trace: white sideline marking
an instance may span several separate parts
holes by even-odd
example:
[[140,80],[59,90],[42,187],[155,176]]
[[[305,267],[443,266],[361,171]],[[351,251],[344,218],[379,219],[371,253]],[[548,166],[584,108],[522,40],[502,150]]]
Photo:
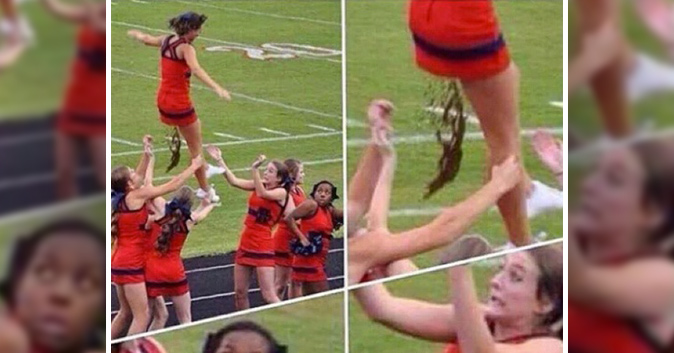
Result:
[[122,144],[137,147],[142,146],[142,144],[133,142],[119,138],[111,137],[111,141],[113,141]]
[[[268,100],[235,92],[229,92],[233,96],[256,102],[270,105],[292,110],[324,117],[341,119],[340,115],[330,114],[314,110],[295,106],[283,103]],[[158,81],[160,77],[135,72],[123,69],[112,67],[112,71],[129,75],[141,77]],[[196,89],[205,90],[211,90],[208,87],[196,84],[192,84],[191,87]]]
[[337,130],[327,127],[319,125],[311,124],[307,124],[307,126],[317,129],[325,131],[330,131],[334,132],[337,131]]
[[[268,138],[253,139],[249,140],[220,142],[205,144],[204,147],[210,144],[217,146],[222,146],[239,145],[255,143],[276,142],[280,141],[295,140],[307,139],[332,136],[341,135],[341,132],[327,132],[323,133],[318,133],[301,135],[283,136]],[[111,157],[134,155],[138,155],[144,153],[144,151],[130,151],[126,152],[112,153]],[[153,153],[168,152],[168,148],[153,149]],[[187,146],[183,145],[181,149],[187,149]]]
[[[479,126],[480,124],[479,119],[474,114],[470,113],[466,115],[468,116],[466,121],[471,124],[477,125]],[[444,113],[444,108],[440,107],[427,107],[425,110],[436,114],[439,115]]]
[[[120,21],[110,21],[111,23],[116,25],[156,32],[169,34],[173,34],[173,32],[167,30],[154,28],[141,25],[134,24]],[[229,45],[234,45],[252,49],[261,49],[258,47],[247,44],[222,40],[200,36],[199,37],[200,39],[205,41]],[[307,55],[301,56],[304,58],[316,60],[323,60],[331,62],[341,63],[341,60],[331,59],[330,58],[318,57]]]
[[270,133],[283,136],[291,136],[291,134],[281,131],[269,129],[268,128],[261,127],[259,130]]
[[295,16],[288,16],[262,12],[253,11],[227,7],[222,7],[204,3],[199,1],[195,2],[181,1],[175,1],[184,4],[193,5],[207,7],[228,11],[237,12],[255,15],[277,18],[281,19],[285,19],[309,22],[323,24],[338,26],[341,26],[341,23],[337,22],[327,21]]
[[[433,133],[428,135],[415,135],[395,137],[393,140],[394,144],[414,144],[432,142],[436,142],[436,137]],[[484,136],[482,132],[467,132],[463,138],[468,141],[484,140]],[[351,139],[346,143],[350,147],[366,146],[370,141],[369,139]],[[549,131],[551,133],[555,135],[559,135],[563,134],[563,128],[541,128],[541,130]],[[521,136],[528,137],[533,135],[535,131],[540,129],[525,129],[521,131]],[[450,135],[443,135],[443,139],[448,139]]]
[[218,132],[214,132],[213,134],[217,136],[222,137],[228,138],[236,140],[246,140],[245,138],[229,134]]
[[550,105],[558,108],[562,108],[564,107],[564,103],[562,102],[556,101],[552,101],[548,103],[550,104]]
[[439,214],[443,209],[442,207],[431,207],[429,208],[415,208],[392,210],[389,211],[389,217],[406,217],[427,216],[431,216]]
[[[235,292],[231,291],[233,292],[222,293],[211,295],[191,298],[191,302],[196,302],[206,300],[221,298],[226,297],[233,296]],[[326,280],[329,282],[339,280],[344,278],[344,276],[334,276],[336,277],[331,277]],[[251,293],[259,292],[261,288],[253,288],[248,291],[249,295]],[[171,306],[174,304],[170,301],[166,301],[166,307]],[[110,314],[115,315],[119,312],[115,311]]]
[[[318,165],[334,163],[338,163],[343,161],[343,158],[334,158],[332,159],[328,159],[312,161],[308,161],[301,163],[306,166],[314,165]],[[152,180],[156,181],[159,181],[172,179],[175,175],[170,175],[166,176],[162,176],[156,177]],[[243,168],[231,169],[232,172],[238,172],[249,171],[251,167],[247,167]]]

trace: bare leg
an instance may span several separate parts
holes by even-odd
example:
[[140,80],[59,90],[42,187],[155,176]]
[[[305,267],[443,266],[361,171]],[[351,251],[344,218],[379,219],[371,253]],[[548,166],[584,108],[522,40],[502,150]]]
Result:
[[[519,116],[519,71],[513,62],[507,70],[493,77],[481,80],[462,82],[463,88],[479,119],[489,148],[490,166],[500,164],[510,156],[514,155],[521,156]],[[521,182],[514,188],[503,196],[497,204],[504,221],[511,242],[519,247],[528,244],[531,240],[525,202],[528,188],[532,184],[528,178],[522,178]]]
[[302,283],[300,282],[295,281],[291,281],[290,292],[290,299],[299,298],[303,296]]
[[257,278],[261,293],[264,299],[268,303],[276,303],[281,301],[277,295],[276,292],[274,280],[274,267],[257,267],[256,270]]
[[150,318],[149,315],[149,307],[145,284],[143,283],[136,283],[124,285],[124,291],[133,315],[133,319],[127,335],[129,336],[145,332],[148,327]]
[[[179,132],[185,139],[187,143],[191,158],[194,158],[202,153],[202,140],[201,123],[199,119],[196,122],[188,126],[179,127]],[[204,165],[195,172],[195,176],[201,189],[207,192],[210,190],[210,186],[207,181],[206,174],[206,166]]]
[[188,323],[192,321],[191,312],[191,296],[189,292],[180,296],[172,298],[173,303],[177,318],[180,324]]
[[168,319],[168,311],[163,297],[158,297],[149,299],[149,304],[152,309],[152,319],[150,325],[149,331],[158,330],[164,328]]
[[71,198],[77,196],[77,185],[76,181],[77,169],[76,156],[74,142],[72,137],[58,131],[55,135],[55,153],[56,171],[57,193],[58,197],[62,200]]
[[275,268],[275,284],[278,297],[282,299],[284,298],[290,282],[291,268],[284,266],[278,266],[278,264]]
[[235,264],[234,271],[235,297],[235,306],[237,310],[241,310],[248,309],[250,306],[248,292],[250,285],[250,277],[254,269],[253,267]]
[[303,290],[306,296],[307,295],[308,295],[320,293],[329,290],[329,286],[327,281],[321,281],[319,282],[307,282],[303,283]]
[[118,286],[116,285],[118,301],[120,306],[118,313],[112,321],[111,326],[111,338],[114,339],[122,337],[124,333],[128,328],[131,323],[133,317],[131,311],[131,309],[125,295],[124,286]]

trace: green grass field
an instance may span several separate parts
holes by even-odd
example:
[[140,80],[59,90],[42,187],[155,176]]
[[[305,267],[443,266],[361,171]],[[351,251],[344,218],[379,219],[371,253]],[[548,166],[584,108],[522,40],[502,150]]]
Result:
[[[351,295],[349,303],[349,333],[350,351],[355,353],[368,352],[441,352],[444,346],[443,344],[424,341],[397,333],[378,324],[366,317],[355,297]],[[450,292],[445,270],[429,273],[387,283],[386,286],[394,296],[416,299],[436,303],[449,303]],[[487,295],[490,279],[495,270],[495,266],[473,266],[473,272],[476,285],[478,289],[478,294],[482,297]]]
[[[646,54],[664,62],[668,60],[661,45],[650,33],[641,20],[636,15],[631,4],[626,3],[623,7],[623,22],[626,36],[636,51]],[[655,129],[666,127],[671,127],[674,122],[674,108],[671,102],[674,97],[674,93],[663,93],[645,99],[634,106],[634,116],[638,125],[647,124],[653,124]],[[596,136],[602,128],[593,98],[585,91],[571,96],[568,106],[569,112],[569,125],[571,129],[587,136]],[[576,15],[572,5],[569,9],[570,26],[569,48],[574,48],[578,39],[574,29],[574,22]],[[674,66],[670,58],[669,65]]]
[[[348,175],[353,175],[363,147],[353,145],[354,139],[366,138],[366,131],[357,121],[364,121],[367,104],[373,98],[383,97],[391,100],[397,107],[394,123],[398,137],[422,135],[431,136],[435,130],[418,116],[423,108],[427,77],[414,65],[406,18],[406,0],[391,1],[351,1],[347,3],[347,84],[349,128]],[[495,3],[513,58],[522,71],[521,92],[521,124],[523,129],[546,128],[561,128],[563,124],[563,110],[550,104],[563,100],[563,1],[509,1]],[[461,171],[456,181],[428,200],[422,198],[426,185],[435,174],[436,162],[442,151],[432,137],[421,143],[397,144],[398,164],[393,189],[390,226],[395,232],[427,223],[433,215],[419,216],[416,211],[432,210],[462,200],[479,188],[483,181],[486,144],[482,141],[465,141]],[[498,212],[492,211],[482,217],[471,230],[485,236],[497,245],[505,243],[505,231]],[[544,231],[551,237],[562,237],[562,212],[556,212],[535,218],[530,225],[533,233]],[[529,146],[524,139],[525,164],[532,177],[554,186],[552,177],[537,160]],[[424,254],[414,260],[423,267],[433,264],[435,257],[431,254]]]
[[202,345],[207,334],[238,320],[253,320],[269,330],[281,344],[287,345],[289,352],[298,353],[336,353],[344,351],[344,331],[343,294],[335,294],[320,298],[306,301],[287,306],[267,310],[231,319],[213,322],[181,330],[153,336],[163,344],[169,353],[196,353],[201,352]]
[[11,117],[21,117],[53,111],[58,107],[66,81],[70,62],[74,54],[74,33],[75,27],[56,18],[50,14],[36,1],[30,1],[20,6],[21,11],[31,24],[35,32],[36,40],[35,45],[26,51],[18,63],[0,74],[0,119]]
[[[332,180],[342,192],[341,52],[340,1],[301,1],[286,0],[282,1],[204,1],[194,2],[176,1],[146,2],[112,1],[112,137],[118,140],[112,144],[112,165],[136,165],[141,147],[128,144],[138,143],[145,133],[155,136],[157,149],[165,147],[164,137],[168,129],[159,122],[155,104],[159,55],[158,49],[144,46],[127,38],[126,31],[136,28],[158,35],[166,32],[168,19],[188,10],[205,13],[209,18],[199,39],[194,43],[201,64],[211,76],[234,94],[231,102],[222,101],[193,77],[192,99],[202,122],[204,142],[219,144],[229,165],[239,176],[249,178],[248,168],[258,154],[264,154],[269,158],[283,159],[293,157],[305,162],[306,176],[305,189],[310,189],[313,183],[322,179]],[[222,204],[209,218],[193,231],[184,251],[185,256],[228,251],[236,248],[248,194],[228,187],[220,176],[211,180],[222,199]],[[155,177],[164,178],[169,156],[168,152],[158,152]],[[185,149],[179,169],[188,165],[189,155]],[[263,54],[268,60],[250,59]],[[295,58],[281,59],[283,55]]]

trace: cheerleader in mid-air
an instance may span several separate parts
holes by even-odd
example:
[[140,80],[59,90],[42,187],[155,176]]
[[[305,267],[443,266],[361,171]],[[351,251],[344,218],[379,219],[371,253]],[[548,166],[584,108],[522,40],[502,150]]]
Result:
[[[309,199],[296,206],[294,210],[286,216],[285,220],[294,237],[291,248],[295,254],[292,264],[292,281],[301,285],[300,295],[309,295],[329,290],[328,281],[325,268],[333,230],[338,229],[343,222],[343,212],[333,206],[333,202],[339,198],[336,186],[327,180],[323,180],[314,185]],[[299,227],[296,221],[300,221]]]
[[163,197],[159,197],[152,201],[153,215],[153,220],[150,227],[149,249],[145,266],[145,283],[153,314],[150,330],[156,330],[164,327],[168,318],[168,313],[163,299],[170,297],[178,320],[181,324],[191,322],[191,300],[189,286],[185,272],[184,265],[180,254],[189,233],[195,225],[205,219],[215,206],[207,199],[203,199],[201,204],[196,210],[192,211],[194,193],[191,188],[184,186],[179,189],[171,200],[167,202]]
[[111,336],[118,339],[128,327],[128,335],[145,332],[149,324],[148,300],[145,282],[145,268],[149,234],[146,228],[149,216],[148,202],[179,189],[195,171],[203,166],[203,160],[200,155],[192,161],[189,167],[165,184],[155,186],[151,183],[154,160],[150,143],[150,139],[146,137],[145,152],[136,170],[123,166],[114,168],[111,175],[112,200],[112,235],[115,242],[112,254],[111,265],[112,281],[116,286],[120,309],[111,324]]
[[[277,291],[279,298],[283,299],[290,284],[288,298],[293,298],[301,296],[301,284],[291,281],[291,274],[294,255],[291,251],[290,246],[290,242],[293,236],[292,232],[284,221],[279,223],[273,236],[275,244],[275,279]],[[296,159],[288,159],[283,162],[288,169],[292,182],[289,191],[295,205],[300,205],[306,198],[305,193],[301,186],[304,180],[305,175],[303,163]]]
[[563,352],[562,334],[563,314],[563,252],[552,245],[538,248],[506,255],[500,269],[489,282],[489,297],[483,304],[479,300],[470,269],[464,266],[453,267],[448,270],[449,285],[452,296],[451,303],[439,304],[393,296],[382,283],[356,289],[354,294],[366,314],[373,320],[397,332],[420,339],[447,344],[444,353],[480,353],[484,352],[511,353]]
[[252,180],[239,178],[228,168],[223,159],[221,151],[217,147],[210,145],[206,149],[219,167],[224,169],[223,175],[229,184],[244,191],[250,192],[247,214],[246,214],[238,248],[236,252],[234,272],[235,302],[237,310],[247,309],[250,305],[248,295],[251,275],[255,272],[263,299],[268,303],[280,302],[275,285],[274,269],[275,265],[275,249],[272,229],[286,214],[294,209],[294,204],[289,192],[292,182],[288,169],[285,164],[274,159],[268,163],[261,178],[258,169],[267,157],[263,155],[258,156],[251,166],[251,174]]
[[[349,277],[352,284],[368,279],[366,275],[371,268],[383,266],[395,261],[409,258],[417,255],[452,243],[461,237],[466,229],[483,213],[493,206],[502,195],[518,184],[521,179],[521,167],[514,156],[493,167],[491,180],[479,190],[462,202],[444,209],[434,220],[423,226],[396,234],[391,233],[388,229],[388,218],[391,189],[395,167],[395,153],[387,135],[390,130],[392,106],[390,102],[382,101],[373,101],[370,106],[369,113],[371,123],[372,141],[359,165],[371,170],[366,174],[359,169],[351,181],[350,192],[360,196],[349,199],[348,209],[349,231]],[[359,224],[366,212],[367,216],[367,228],[360,228]],[[372,165],[379,166],[380,170],[372,170]],[[407,272],[415,268],[395,270]]]
[[[185,139],[192,158],[202,154],[202,135],[201,122],[198,118],[190,97],[190,79],[193,74],[211,88],[221,98],[230,100],[229,92],[216,83],[199,64],[196,51],[192,43],[200,34],[203,25],[208,18],[204,15],[189,11],[169,20],[169,27],[176,33],[166,36],[153,36],[133,29],[127,33],[130,37],[147,45],[160,48],[160,57],[161,81],[157,94],[157,106],[162,123],[175,128]],[[209,198],[211,202],[216,203],[220,200],[214,189],[208,184],[205,166],[196,171],[195,175],[200,187],[196,194],[198,198]],[[178,164],[179,148],[176,153],[169,169]],[[174,135],[174,140],[179,144],[180,138]]]

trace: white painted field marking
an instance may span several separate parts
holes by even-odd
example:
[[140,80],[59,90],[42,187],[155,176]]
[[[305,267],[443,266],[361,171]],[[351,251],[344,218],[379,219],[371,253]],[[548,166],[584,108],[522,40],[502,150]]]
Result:
[[440,207],[431,207],[429,208],[413,208],[393,210],[389,210],[389,217],[407,217],[428,216],[433,216],[438,214],[444,209]]
[[[302,163],[304,166],[321,165],[326,164],[339,163],[343,161],[343,158],[334,158],[332,159],[327,159],[311,161],[306,161]],[[155,181],[159,181],[172,179],[175,175],[169,175],[167,176],[160,176],[153,179]],[[240,172],[249,171],[251,167],[243,167],[245,168],[229,169],[233,172]]]
[[285,19],[308,22],[322,24],[337,26],[341,26],[341,23],[337,22],[322,20],[296,16],[289,16],[263,12],[254,11],[246,10],[235,8],[227,7],[223,7],[205,3],[202,1],[193,2],[183,1],[175,1],[177,2],[185,4],[219,9],[227,11],[243,13],[274,18]]
[[[416,144],[421,143],[434,142],[437,140],[435,134],[431,134],[427,135],[415,135],[394,137],[393,142],[396,144]],[[484,136],[482,132],[467,132],[464,137],[464,139],[469,141],[484,140]],[[350,147],[366,146],[369,142],[369,139],[350,139],[346,144]],[[559,135],[563,134],[563,128],[540,128],[555,135]],[[532,136],[537,129],[525,129],[521,131],[521,136],[527,137]],[[448,139],[450,135],[443,135],[443,139]]]
[[[160,33],[173,34],[173,32],[167,30],[154,28],[141,25],[134,24],[121,21],[111,21],[111,24],[132,28],[141,29],[148,31],[156,32]],[[243,47],[253,49],[260,49],[259,47],[248,44],[235,42],[227,41],[201,36],[199,36],[199,39],[210,42]],[[341,60],[334,59],[318,56],[304,55],[303,58],[318,60],[323,60],[331,62],[341,63]],[[285,51],[281,51],[280,53],[285,53]]]
[[148,2],[140,0],[131,0],[131,2],[141,4],[148,4]]
[[338,130],[336,130],[332,128],[327,127],[319,125],[311,124],[307,124],[307,126],[317,129],[325,131],[330,131],[334,132]]
[[221,137],[228,138],[241,141],[242,140],[246,140],[246,138],[241,137],[229,134],[218,132],[213,132],[214,135]]
[[[181,142],[184,146],[185,145],[187,144],[186,140],[182,139],[181,138]],[[170,141],[172,138],[169,136],[165,136],[165,140]]]
[[558,108],[562,108],[564,107],[564,103],[562,102],[556,101],[552,101],[548,103],[550,104],[550,105]]
[[[233,141],[209,143],[216,146],[223,146],[240,145],[256,143],[277,142],[281,141],[296,140],[308,139],[326,137],[341,135],[341,132],[326,132],[324,133],[318,133],[301,135],[283,136],[268,138],[253,139],[240,141]],[[111,154],[112,157],[134,155],[138,155],[144,152],[140,150],[138,151],[133,151],[114,153]],[[169,148],[160,148],[154,149],[154,153],[168,152]],[[182,149],[187,149],[187,146],[183,146]],[[209,145],[207,144],[203,146]]]
[[281,131],[269,129],[267,128],[262,127],[258,129],[261,131],[262,131],[278,135],[285,136],[291,136],[291,134]]
[[[340,115],[331,114],[309,109],[269,100],[230,91],[231,96],[237,97],[259,103],[261,103],[291,110],[315,115],[323,117],[342,119]],[[141,77],[157,81],[160,79],[156,76],[150,75],[112,67],[111,71],[121,73],[133,76]],[[205,86],[197,84],[192,84],[191,87],[196,89],[212,91],[211,89]]]
[[137,147],[142,146],[142,144],[133,142],[119,138],[111,137],[111,141],[126,145],[131,146]]
[[[478,125],[479,127],[480,123],[479,120],[474,114],[470,113],[467,115],[467,119],[466,121],[471,124]],[[428,107],[424,110],[437,114],[438,115],[444,114],[444,108],[440,107]]]
[[362,121],[349,118],[347,120],[347,125],[353,127],[368,127],[368,125]]

